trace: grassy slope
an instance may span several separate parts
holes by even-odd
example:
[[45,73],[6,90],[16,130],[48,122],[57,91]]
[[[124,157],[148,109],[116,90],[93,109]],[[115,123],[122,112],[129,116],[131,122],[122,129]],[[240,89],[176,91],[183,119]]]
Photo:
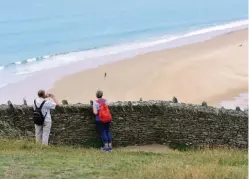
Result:
[[247,178],[248,170],[247,151],[238,151],[225,149],[192,151],[182,152],[171,150],[165,153],[132,152],[122,151],[117,149],[110,153],[100,151],[93,149],[88,149],[64,147],[43,147],[22,141],[0,141],[0,178],[5,179],[28,179],[32,178],[41,179],[64,179],[99,178],[141,178],[145,179],[158,178],[169,179],[173,178],[180,179],[204,179],[208,178],[217,179],[240,179]]

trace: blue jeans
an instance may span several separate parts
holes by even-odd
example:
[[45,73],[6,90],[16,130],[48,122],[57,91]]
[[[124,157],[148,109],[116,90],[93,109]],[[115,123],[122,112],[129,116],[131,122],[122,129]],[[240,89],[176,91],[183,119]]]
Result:
[[112,137],[110,131],[110,123],[103,123],[99,121],[96,121],[96,123],[99,133],[100,131],[101,138],[104,144],[107,143],[111,143],[112,141]]

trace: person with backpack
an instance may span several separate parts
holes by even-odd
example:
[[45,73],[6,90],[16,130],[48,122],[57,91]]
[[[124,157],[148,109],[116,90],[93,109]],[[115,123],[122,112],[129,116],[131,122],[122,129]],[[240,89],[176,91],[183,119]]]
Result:
[[[57,108],[55,107],[60,105],[58,101],[53,94],[45,94],[47,93],[43,90],[39,90],[38,93],[38,99],[37,97],[34,101],[33,108],[34,109],[33,114],[33,119],[35,126],[35,131],[36,141],[37,143],[41,143],[45,145],[48,145],[48,143],[51,127],[52,121],[50,111],[52,109],[53,109]],[[47,98],[51,98],[53,101],[45,99]]]
[[110,130],[110,124],[112,120],[112,116],[108,107],[108,104],[106,99],[102,98],[103,96],[103,92],[99,90],[96,93],[97,100],[95,101],[93,101],[93,112],[96,116],[96,124],[102,140],[104,145],[101,149],[105,151],[111,151],[112,149],[112,138]]

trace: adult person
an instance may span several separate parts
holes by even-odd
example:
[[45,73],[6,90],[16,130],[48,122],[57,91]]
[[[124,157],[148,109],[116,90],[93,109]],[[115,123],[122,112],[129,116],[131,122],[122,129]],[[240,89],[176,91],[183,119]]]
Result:
[[35,131],[36,141],[37,143],[41,143],[45,145],[48,145],[49,138],[52,122],[50,111],[52,109],[53,109],[57,108],[55,107],[60,105],[58,101],[54,95],[52,94],[48,94],[43,90],[39,90],[38,93],[38,98],[35,99],[34,102],[33,106],[34,110],[34,115]]
[[111,151],[112,149],[112,138],[110,130],[110,124],[112,119],[108,106],[107,100],[103,98],[103,92],[100,90],[99,89],[96,93],[97,100],[95,101],[93,101],[93,112],[96,116],[96,124],[102,140],[104,145],[101,149],[105,151]]

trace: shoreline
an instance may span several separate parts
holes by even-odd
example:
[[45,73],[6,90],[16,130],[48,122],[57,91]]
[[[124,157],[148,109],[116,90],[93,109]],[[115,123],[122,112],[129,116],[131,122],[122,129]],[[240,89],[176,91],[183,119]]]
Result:
[[[206,32],[204,34],[194,35],[187,38],[182,38],[168,42],[160,42],[160,44],[151,46],[147,48],[143,49],[143,48],[133,51],[114,54],[108,54],[94,58],[84,58],[86,52],[75,52],[61,56],[54,56],[53,59],[46,62],[47,64],[51,63],[55,61],[57,63],[62,60],[62,65],[58,67],[55,67],[36,72],[33,74],[27,74],[27,77],[25,77],[25,73],[22,80],[17,82],[11,83],[4,87],[0,88],[0,103],[5,103],[9,100],[16,104],[22,104],[22,99],[25,98],[30,104],[36,96],[37,90],[42,89],[46,90],[51,89],[56,82],[68,76],[78,73],[82,71],[86,71],[90,69],[98,68],[106,64],[112,64],[118,62],[126,61],[128,59],[132,59],[141,55],[160,52],[161,51],[176,49],[187,46],[202,43],[214,38],[224,35],[239,31],[247,30],[247,28],[243,26],[234,27],[221,29],[216,31]],[[39,66],[39,62],[27,64],[29,65],[33,65]],[[64,59],[70,59],[70,63],[64,63]],[[2,75],[3,79],[8,77],[8,75]],[[112,50],[107,48],[105,50]],[[36,82],[38,78],[39,83]],[[215,27],[209,27],[212,28],[217,28]],[[82,58],[85,60],[80,60]]]
[[[248,77],[247,70],[247,35],[248,29],[244,29],[224,34],[207,41],[192,44],[169,49],[151,52],[108,64],[103,65],[93,69],[90,69],[67,76],[56,82],[50,91],[54,93],[61,99],[65,99],[72,103],[82,102],[86,103],[95,98],[94,94],[97,89],[103,89],[106,96],[110,101],[129,100],[139,100],[141,96],[145,100],[171,100],[173,96],[176,96],[180,102],[198,104],[204,101],[213,106],[218,106],[224,101],[230,100],[243,93],[248,93],[248,88],[247,81]],[[103,76],[107,71],[107,77],[105,80]],[[217,87],[214,90],[211,86]],[[97,86],[94,82],[98,83]]]
[[[170,32],[165,35],[162,36],[148,37],[150,39],[144,40],[137,40],[131,41],[131,43],[127,42],[119,44],[117,43],[113,45],[111,45],[81,49],[76,50],[72,51],[68,51],[57,53],[44,55],[40,56],[32,57],[25,59],[20,59],[16,61],[5,64],[0,65],[0,70],[2,70],[9,67],[14,65],[15,66],[27,64],[31,62],[37,62],[58,56],[69,55],[67,54],[74,53],[78,53],[96,50],[115,47],[120,45],[121,46],[134,45],[138,43],[138,44],[142,44],[146,46],[151,42],[156,43],[154,44],[149,46],[153,48],[157,44],[162,44],[160,41],[170,42],[171,41],[179,40],[183,38],[187,38],[195,36],[203,35],[211,33],[215,33],[214,34],[210,36],[210,38],[234,31],[246,29],[248,26],[248,19],[237,19],[237,20],[225,22],[221,24],[217,24],[212,26],[207,26],[203,28],[198,28],[190,31],[190,30],[181,31],[181,32],[177,31],[176,33]],[[184,45],[188,45],[188,44],[200,42],[201,41],[197,39],[195,40],[191,39],[194,42],[184,43],[181,45],[178,44],[176,47]],[[207,38],[203,38],[205,42],[205,40],[209,40],[208,35]],[[173,44],[173,47],[168,47],[171,48],[175,48]],[[149,50],[147,53],[151,52]],[[165,48],[164,46],[163,49]]]

